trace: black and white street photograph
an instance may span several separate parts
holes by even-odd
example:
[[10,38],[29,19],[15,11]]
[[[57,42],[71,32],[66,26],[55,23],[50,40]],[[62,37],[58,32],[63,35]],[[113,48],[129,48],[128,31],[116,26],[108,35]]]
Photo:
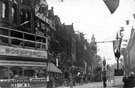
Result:
[[0,0],[0,88],[135,88],[135,0]]

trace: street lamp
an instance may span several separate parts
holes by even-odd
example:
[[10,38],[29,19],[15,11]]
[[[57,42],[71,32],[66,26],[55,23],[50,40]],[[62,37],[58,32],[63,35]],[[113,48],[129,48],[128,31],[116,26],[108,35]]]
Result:
[[123,32],[124,31],[124,27],[121,27],[121,29],[119,33],[119,36],[117,32],[116,39],[117,43],[117,47],[114,51],[114,54],[116,58],[117,62],[117,73],[119,76],[119,60],[121,53],[120,52],[121,44],[123,37],[122,31]]
[[107,65],[106,64],[106,60],[104,58],[103,62],[103,66]]
[[105,66],[106,68],[106,61],[104,57],[103,64],[103,86],[106,87],[107,86],[106,82],[107,80],[106,75],[106,71]]

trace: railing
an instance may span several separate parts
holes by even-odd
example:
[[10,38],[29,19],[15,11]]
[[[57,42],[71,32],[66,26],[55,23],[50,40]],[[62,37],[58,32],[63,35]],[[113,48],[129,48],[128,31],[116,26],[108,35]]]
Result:
[[25,48],[35,49],[38,50],[48,50],[48,39],[47,37],[34,34],[25,32],[18,30],[4,27],[0,27],[0,44],[4,45],[15,46]]

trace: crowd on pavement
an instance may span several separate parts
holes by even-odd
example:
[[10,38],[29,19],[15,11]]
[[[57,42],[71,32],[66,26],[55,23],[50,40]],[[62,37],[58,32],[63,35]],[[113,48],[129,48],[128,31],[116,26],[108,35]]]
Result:
[[135,73],[134,72],[130,72],[130,73],[125,75],[122,80],[124,83],[124,84],[123,88],[134,88],[135,86]]
[[[56,81],[57,87],[62,86],[66,86],[67,87],[71,85],[73,86],[80,85],[88,83],[95,81],[94,80],[93,76],[91,74],[89,75],[83,74],[79,74],[72,77],[74,78],[69,77],[71,76],[60,78],[62,79],[57,79]],[[72,85],[71,83],[72,81]]]

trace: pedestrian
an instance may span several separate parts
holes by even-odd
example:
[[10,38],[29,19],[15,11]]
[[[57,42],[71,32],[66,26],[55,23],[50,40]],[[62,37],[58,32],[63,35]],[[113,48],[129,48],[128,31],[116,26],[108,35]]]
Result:
[[103,86],[106,88],[107,84],[106,85],[107,78],[105,74],[103,76]]
[[129,76],[127,75],[125,75],[122,80],[124,83],[123,88],[128,88],[129,86]]
[[135,86],[134,82],[135,84],[135,73],[134,72],[130,72],[129,75],[129,81],[130,85],[129,83],[129,88],[133,88]]

